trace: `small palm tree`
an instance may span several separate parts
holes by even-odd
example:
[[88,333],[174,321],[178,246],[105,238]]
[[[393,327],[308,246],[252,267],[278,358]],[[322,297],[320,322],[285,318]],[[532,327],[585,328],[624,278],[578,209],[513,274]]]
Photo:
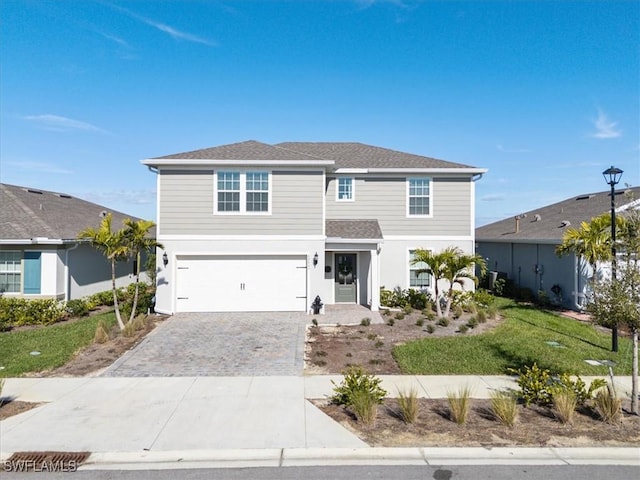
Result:
[[135,259],[136,271],[135,291],[132,308],[129,320],[130,323],[135,316],[139,295],[139,280],[141,268],[141,252],[153,252],[157,247],[162,248],[164,247],[154,239],[149,236],[149,232],[155,225],[154,221],[142,220],[134,221],[127,218],[124,222],[125,228],[123,231],[123,237],[127,247],[127,254]]
[[78,234],[78,238],[89,240],[92,246],[101,251],[111,264],[111,272],[112,288],[116,318],[120,329],[123,330],[125,326],[122,320],[117,296],[116,279],[116,262],[125,260],[130,252],[124,237],[124,230],[112,231],[112,216],[109,212],[102,220],[98,228],[89,227],[83,230]]
[[[421,249],[416,249],[412,264],[422,263],[426,264],[426,268],[418,270],[418,274],[422,273],[426,273],[432,276],[434,281],[436,308],[438,317],[448,317],[450,310],[453,297],[453,292],[455,284],[463,285],[463,279],[467,278],[477,282],[477,277],[471,272],[475,263],[483,274],[486,270],[486,264],[483,258],[478,255],[467,255],[458,247],[450,246],[438,253],[434,253],[429,250]],[[446,297],[446,309],[443,316],[440,300],[442,295],[439,284],[440,279],[449,281],[449,286]]]
[[[590,222],[582,221],[579,229],[573,228],[569,228],[563,236],[563,241],[556,249],[556,254],[560,257],[569,253],[574,253],[578,256],[583,258],[592,268],[592,279],[594,282],[597,278],[597,262],[611,260],[611,219],[608,213],[593,218]],[[618,216],[616,223],[619,228],[623,227],[624,219]]]

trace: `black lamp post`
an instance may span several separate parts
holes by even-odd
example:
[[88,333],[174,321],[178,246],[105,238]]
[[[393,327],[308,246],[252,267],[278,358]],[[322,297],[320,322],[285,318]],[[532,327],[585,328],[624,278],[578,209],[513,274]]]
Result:
[[[616,252],[616,227],[615,204],[615,185],[619,183],[623,171],[612,166],[603,172],[606,183],[610,185],[611,189],[611,244],[612,262],[611,267],[612,277],[612,281],[616,281],[616,271],[617,267]],[[618,352],[618,338],[617,325],[613,325],[612,330],[612,352]]]

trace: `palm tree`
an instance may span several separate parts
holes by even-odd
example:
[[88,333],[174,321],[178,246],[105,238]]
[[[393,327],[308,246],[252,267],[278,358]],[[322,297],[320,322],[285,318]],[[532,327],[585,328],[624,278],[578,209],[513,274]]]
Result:
[[[449,315],[453,296],[453,290],[456,283],[462,285],[465,277],[477,282],[477,278],[470,272],[474,264],[478,265],[483,274],[486,270],[486,264],[483,258],[478,255],[467,255],[458,247],[450,246],[438,253],[434,253],[429,250],[421,249],[416,249],[412,263],[413,264],[423,263],[427,266],[423,269],[418,270],[417,274],[426,273],[432,276],[434,281],[436,310],[438,317],[446,317]],[[440,300],[441,296],[439,280],[447,280],[449,283],[449,287],[446,297],[446,309],[443,316]]]
[[112,216],[109,212],[101,221],[99,228],[88,227],[78,234],[78,239],[84,239],[89,240],[92,246],[101,251],[111,264],[111,270],[112,288],[116,318],[120,329],[123,330],[125,326],[122,320],[119,307],[116,284],[116,262],[126,259],[129,250],[124,238],[124,230],[112,231]]
[[[562,243],[556,249],[556,254],[560,257],[569,253],[573,253],[582,258],[591,266],[593,272],[592,279],[597,280],[597,262],[611,259],[611,219],[610,215],[607,213],[593,218],[589,222],[583,221],[579,229],[569,228],[563,236]],[[620,216],[616,222],[620,227],[624,221]]]
[[123,237],[128,249],[127,254],[135,259],[136,271],[135,291],[132,308],[129,320],[130,323],[135,316],[139,295],[139,280],[141,268],[141,254],[143,251],[148,252],[153,252],[157,247],[162,248],[164,247],[153,238],[149,237],[149,230],[155,226],[154,222],[146,220],[140,220],[134,221],[126,218],[124,221],[125,228],[123,232]]

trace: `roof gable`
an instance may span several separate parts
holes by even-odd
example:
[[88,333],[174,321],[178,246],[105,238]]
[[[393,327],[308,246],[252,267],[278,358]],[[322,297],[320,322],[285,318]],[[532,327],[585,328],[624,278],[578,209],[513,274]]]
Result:
[[25,240],[37,238],[45,238],[54,240],[68,240],[75,239],[80,231],[88,227],[98,228],[105,213],[113,213],[113,228],[120,228],[124,219],[140,220],[135,217],[111,210],[103,206],[79,199],[67,194],[5,184],[0,184],[0,203],[2,207],[0,211],[0,240]]
[[[610,191],[579,195],[551,205],[545,206],[477,228],[476,241],[494,241],[507,242],[518,241],[522,242],[529,241],[556,242],[560,243],[568,227],[579,228],[582,221],[589,221],[595,217],[610,211],[611,199]],[[622,210],[632,202],[624,194],[629,191],[635,199],[640,198],[640,187],[622,189],[616,192],[616,208]]]

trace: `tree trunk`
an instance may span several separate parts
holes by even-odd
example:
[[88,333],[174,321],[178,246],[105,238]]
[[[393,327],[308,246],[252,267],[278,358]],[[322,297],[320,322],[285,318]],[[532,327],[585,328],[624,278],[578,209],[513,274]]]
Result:
[[121,317],[117,295],[116,280],[116,263],[115,258],[111,259],[112,275],[112,289],[114,300],[115,313],[118,325],[121,330],[124,330],[125,326],[123,322]]
[[139,286],[140,264],[140,254],[141,253],[137,252],[136,259],[136,276],[135,291],[133,300],[132,309],[130,314],[129,323],[132,322],[135,317],[137,306],[139,294]]
[[435,288],[435,296],[436,310],[438,318],[442,318],[443,317],[439,294],[438,282],[439,278],[434,278]]
[[633,345],[632,348],[632,378],[631,409],[634,414],[639,415],[640,413],[638,407],[638,398],[639,394],[638,387],[638,329],[633,329],[632,336]]

